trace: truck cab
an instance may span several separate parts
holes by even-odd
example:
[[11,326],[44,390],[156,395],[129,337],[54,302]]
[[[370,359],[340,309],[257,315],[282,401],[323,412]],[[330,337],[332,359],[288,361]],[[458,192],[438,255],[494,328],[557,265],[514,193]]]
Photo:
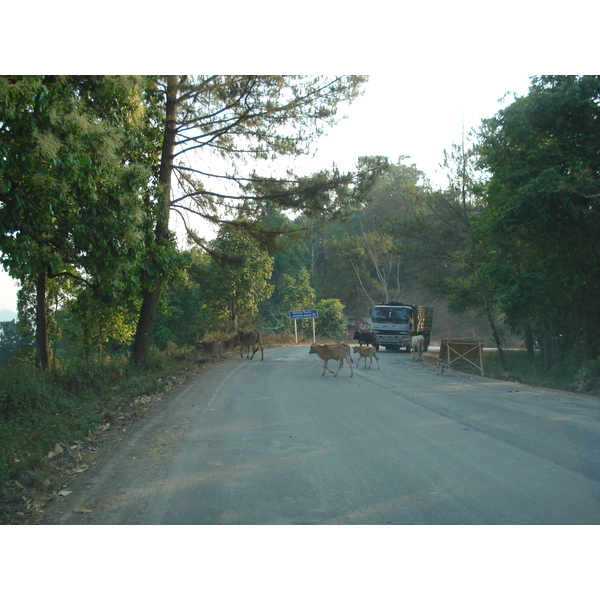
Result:
[[372,311],[372,331],[376,333],[378,345],[382,345],[388,350],[395,350],[403,348],[410,352],[410,341],[412,336],[419,334],[424,335],[427,347],[429,344],[432,315],[432,309],[425,307],[411,305],[400,302],[391,301],[384,304],[377,304]]

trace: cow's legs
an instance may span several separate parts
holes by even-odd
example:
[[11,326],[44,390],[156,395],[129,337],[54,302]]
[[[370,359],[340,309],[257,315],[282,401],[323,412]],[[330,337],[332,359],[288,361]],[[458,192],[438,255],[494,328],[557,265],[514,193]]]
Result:
[[265,359],[264,358],[264,353],[262,344],[258,344],[253,350],[252,356],[249,358],[252,359],[254,355],[259,349],[260,347],[261,353],[261,360]]
[[343,365],[344,359],[344,357],[341,357],[339,361],[339,365],[338,369],[335,374],[334,376],[338,376],[337,375],[341,369]]
[[323,377],[324,376],[327,369],[330,373],[333,373],[333,371],[327,367],[329,358],[328,360],[324,360],[324,370],[322,374]]

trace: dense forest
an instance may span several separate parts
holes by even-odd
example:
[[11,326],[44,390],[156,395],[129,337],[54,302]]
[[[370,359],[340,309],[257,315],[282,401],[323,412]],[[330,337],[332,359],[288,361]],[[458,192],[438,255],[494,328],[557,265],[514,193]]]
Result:
[[[532,78],[529,92],[481,123],[480,129],[446,151],[447,186],[440,190],[403,157],[362,156],[353,172],[341,173],[336,168],[307,175],[261,176],[261,167],[278,157],[303,154],[316,145],[325,127],[335,123],[340,107],[358,97],[367,77],[202,76],[198,77],[2,76],[0,80],[0,246],[2,263],[20,283],[18,329],[6,323],[2,335],[2,360],[33,361],[43,373],[74,357],[127,356],[133,366],[144,367],[151,349],[191,346],[201,338],[225,336],[239,328],[255,327],[278,335],[293,331],[289,310],[319,308],[319,335],[343,338],[348,319],[368,317],[373,303],[391,299],[436,305],[434,340],[448,335],[485,337],[503,351],[508,338],[522,340],[529,357],[541,360],[545,370],[568,367],[579,375],[600,373],[600,206],[600,76],[544,76]],[[169,218],[175,211],[185,218],[188,241],[179,248]],[[201,236],[193,223],[209,222],[217,232],[211,240]]]

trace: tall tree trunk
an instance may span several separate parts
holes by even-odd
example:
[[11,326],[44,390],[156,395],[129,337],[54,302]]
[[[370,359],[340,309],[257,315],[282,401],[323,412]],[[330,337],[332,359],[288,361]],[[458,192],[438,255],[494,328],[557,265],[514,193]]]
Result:
[[483,279],[478,269],[476,271],[480,286],[485,312],[488,319],[497,348],[502,367],[506,372],[508,368],[506,361],[506,358],[503,351],[501,339],[494,320],[491,308],[488,301]]
[[44,271],[38,274],[36,281],[36,332],[35,336],[36,342],[36,364],[38,369],[46,371],[49,367],[49,349],[46,308],[46,275]]
[[503,350],[501,339],[495,324],[495,322],[492,314],[486,303],[485,309],[487,317],[491,327],[493,336],[497,347],[498,353],[502,367],[507,372],[508,368]]
[[527,355],[528,359],[532,361],[534,360],[535,353],[534,352],[534,340],[533,333],[531,327],[530,321],[527,319],[524,324],[525,339],[525,343]]
[[310,270],[311,279],[313,282],[316,281],[316,271],[317,251],[316,247],[317,241],[316,225],[316,221],[314,218],[311,223],[312,234],[310,240],[310,251],[311,255]]
[[231,294],[228,301],[229,309],[229,315],[231,326],[233,329],[233,333],[237,332],[237,328],[238,324],[237,319],[238,315],[237,314],[237,303],[234,294]]
[[[162,145],[158,192],[157,220],[155,228],[155,240],[157,252],[161,251],[168,239],[172,168],[176,137],[178,76],[167,76],[166,105],[166,126]],[[135,365],[141,366],[146,362],[151,340],[152,331],[157,311],[164,274],[159,270],[158,274],[153,278],[151,286],[142,293],[143,299],[132,349],[132,359]]]

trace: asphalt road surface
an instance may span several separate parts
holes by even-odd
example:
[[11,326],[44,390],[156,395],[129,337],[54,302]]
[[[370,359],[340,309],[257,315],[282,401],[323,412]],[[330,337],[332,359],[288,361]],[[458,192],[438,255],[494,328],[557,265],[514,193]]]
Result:
[[93,467],[72,485],[71,493],[48,508],[47,523],[62,524],[600,524],[600,399],[456,373],[442,374],[434,365],[412,361],[413,354],[379,352],[381,370],[355,367],[353,378],[347,365],[338,374],[321,376],[323,362],[306,347],[267,349],[262,363],[258,353],[251,361],[234,356],[205,369],[188,384],[171,393],[149,417],[126,432],[119,444],[103,451]]

